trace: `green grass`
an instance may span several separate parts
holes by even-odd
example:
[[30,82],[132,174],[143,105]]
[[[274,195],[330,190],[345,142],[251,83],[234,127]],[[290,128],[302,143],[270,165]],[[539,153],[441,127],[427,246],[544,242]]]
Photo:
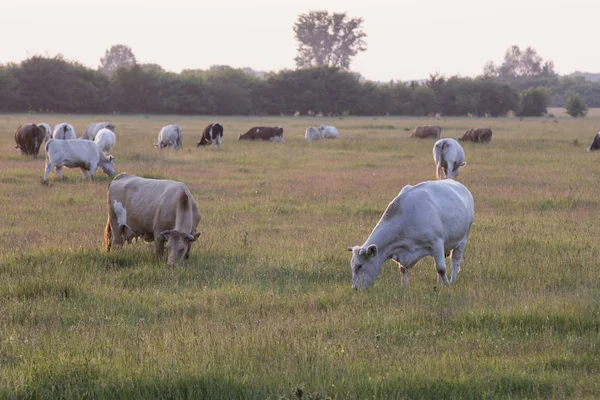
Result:
[[[0,121],[0,203],[4,209],[0,221],[0,398],[268,398],[272,399],[457,398],[598,398],[600,394],[600,282],[598,278],[600,225],[597,217],[600,195],[598,155],[584,152],[597,130],[600,114],[594,109],[587,118],[576,120],[557,114],[558,124],[546,119],[402,118],[218,117],[226,130],[222,149],[194,147],[210,117],[171,116],[3,115]],[[15,150],[12,135],[18,124],[31,121],[54,123],[68,120],[80,134],[91,121],[110,120],[117,126],[116,171],[185,182],[196,198],[202,217],[199,227],[203,234],[191,250],[190,260],[174,269],[153,257],[153,244],[140,242],[108,254],[102,248],[108,177],[98,170],[95,183],[81,181],[81,171],[64,169],[65,181],[60,183],[52,173],[47,186],[41,183],[45,161],[21,158]],[[373,287],[361,293],[351,290],[348,246],[364,243],[388,203],[405,185],[435,178],[431,140],[409,139],[407,130],[418,124],[442,125],[444,137],[460,137],[468,127],[491,126],[495,135],[491,145],[464,144],[468,164],[458,177],[475,196],[476,217],[456,286],[438,286],[432,259],[424,259],[413,269],[409,288],[403,289],[397,269],[388,261]],[[258,125],[284,126],[286,144],[237,142],[238,134]],[[178,122],[184,130],[183,151],[157,151],[152,145],[161,126]],[[303,139],[306,126],[337,125],[342,139],[307,144]]]

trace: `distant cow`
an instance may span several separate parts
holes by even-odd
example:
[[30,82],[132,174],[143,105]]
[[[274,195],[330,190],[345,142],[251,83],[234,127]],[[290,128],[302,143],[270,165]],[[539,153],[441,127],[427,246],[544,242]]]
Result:
[[598,132],[594,138],[594,139],[590,147],[586,148],[588,152],[593,151],[600,149],[600,132]]
[[95,140],[96,136],[101,129],[108,129],[115,133],[115,127],[113,123],[107,122],[99,122],[97,123],[93,123],[89,124],[85,131],[83,133],[80,139]]
[[223,126],[218,123],[212,123],[205,127],[200,141],[197,142],[197,147],[204,146],[210,142],[215,147],[220,147],[222,142],[223,134]]
[[480,143],[487,143],[491,142],[492,138],[492,130],[488,128],[473,128],[475,129],[470,129],[466,131],[464,135],[457,140],[466,141],[470,141]]
[[[451,179],[437,181],[428,181],[412,186],[406,185],[390,203],[377,224],[363,245],[348,248],[352,253],[351,263],[352,277],[352,286],[357,289],[366,289],[372,284],[380,272],[385,261],[391,259],[398,263],[404,287],[408,284],[408,271],[423,257],[430,256],[434,258],[438,279],[447,284],[456,281],[462,257],[474,218],[474,200],[468,189],[460,183]],[[451,256],[452,273],[449,281],[447,277],[445,258]]]
[[106,154],[111,153],[112,149],[116,143],[116,136],[112,130],[106,128],[102,128],[95,136],[94,142],[99,146],[102,151]]
[[311,141],[323,139],[335,139],[339,138],[339,133],[337,129],[332,126],[328,126],[322,125],[318,127],[309,127],[305,132],[305,139],[310,143]]
[[284,142],[283,135],[283,127],[254,127],[244,134],[239,135],[238,140],[264,140],[277,141]]
[[426,126],[416,126],[410,133],[410,137],[414,139],[414,137],[423,139],[427,138],[440,139],[441,137],[441,126],[434,126],[428,125]]
[[37,159],[39,154],[39,150],[44,140],[45,140],[46,130],[40,126],[32,123],[27,123],[19,126],[15,132],[14,139],[15,137],[16,147],[22,156],[24,154],[33,155],[33,159]]
[[436,176],[438,180],[449,178],[452,179],[456,179],[460,169],[468,164],[464,160],[465,156],[463,148],[456,140],[449,138],[445,138],[437,141],[433,147],[433,156],[436,167]]
[[36,125],[43,127],[45,130],[45,140],[47,141],[51,139],[52,137],[52,133],[53,133],[52,129],[49,124],[45,123],[39,123]]
[[52,137],[53,139],[64,140],[72,140],[77,138],[76,135],[75,130],[73,126],[67,123],[61,123],[56,125],[55,125]]
[[180,126],[176,125],[168,125],[163,127],[160,131],[158,135],[158,141],[153,145],[160,150],[164,148],[172,146],[177,151],[182,148],[182,130]]
[[115,175],[113,159],[114,160],[113,156],[105,156],[95,142],[84,140],[60,140],[52,139],[46,143],[46,165],[44,177],[45,182],[53,168],[55,168],[55,174],[62,180],[62,167],[77,168],[81,168],[83,179],[89,178],[93,181],[93,175],[99,166],[105,174],[111,177]]
[[158,257],[163,256],[165,240],[168,253],[167,265],[174,265],[189,257],[191,243],[195,242],[200,235],[196,230],[200,219],[200,214],[196,203],[190,191],[184,183],[170,180],[158,179],[148,179],[122,173],[115,177],[109,186],[108,193],[108,218],[105,229],[104,238],[105,248],[110,251],[111,246],[120,247],[124,240],[130,242],[132,237],[140,236],[149,241],[155,241],[155,252]]

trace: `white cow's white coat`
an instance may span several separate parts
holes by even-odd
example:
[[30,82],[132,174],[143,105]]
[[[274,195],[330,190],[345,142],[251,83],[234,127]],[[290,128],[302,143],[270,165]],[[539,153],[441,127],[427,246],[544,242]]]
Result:
[[112,177],[115,175],[113,157],[104,155],[96,143],[88,140],[58,140],[52,139],[46,143],[46,165],[44,177],[45,182],[53,168],[55,168],[55,172],[60,179],[62,179],[62,167],[77,168],[81,168],[83,179],[89,178],[93,180],[93,175],[97,168],[101,167],[104,173]]
[[52,136],[53,139],[64,140],[72,140],[77,138],[76,135],[75,130],[73,126],[67,123],[62,123],[55,125],[54,130]]
[[96,135],[94,141],[100,148],[104,153],[111,153],[112,149],[116,143],[116,136],[112,130],[106,128],[102,128]]
[[433,147],[433,156],[436,167],[436,175],[437,179],[445,179],[447,178],[456,179],[459,173],[459,169],[467,165],[465,158],[465,154],[463,149],[459,142],[451,138],[437,140]]
[[[414,186],[406,185],[389,205],[379,221],[363,245],[347,248],[353,253],[351,263],[353,288],[365,289],[371,285],[378,275],[384,262],[390,258],[397,262],[403,275],[403,285],[408,285],[408,270],[425,256],[433,256],[439,278],[445,283],[451,283],[456,281],[461,259],[474,218],[474,203],[472,195],[467,188],[457,181],[448,179],[444,180],[423,182]],[[452,274],[450,282],[447,280],[445,259],[449,254],[452,259]]]
[[168,147],[173,146],[176,151],[182,147],[182,130],[180,126],[176,125],[168,125],[163,127],[160,131],[158,135],[158,140],[155,145],[159,150]]
[[323,139],[335,139],[339,138],[339,131],[333,126],[329,126],[321,125],[318,127],[310,127],[306,129],[305,134],[305,139],[310,143],[311,141]]

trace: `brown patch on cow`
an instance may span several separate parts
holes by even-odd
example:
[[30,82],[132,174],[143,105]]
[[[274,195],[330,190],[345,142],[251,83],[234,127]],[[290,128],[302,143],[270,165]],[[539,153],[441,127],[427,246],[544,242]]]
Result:
[[180,204],[183,209],[185,209],[189,208],[189,199],[187,194],[184,190],[181,194],[180,199]]
[[112,229],[110,223],[110,215],[107,220],[107,221],[104,232],[104,245],[106,249],[107,252],[110,252],[111,247],[112,235]]
[[283,138],[283,127],[254,127],[245,133],[239,136],[239,140],[270,140],[273,138],[278,137]]
[[488,128],[473,128],[466,131],[464,135],[457,140],[466,141],[470,141],[478,143],[487,143],[491,142],[492,138],[492,130]]
[[425,125],[427,126],[416,126],[410,133],[410,138],[415,138],[413,137],[424,139],[428,138],[439,139],[441,136],[441,127],[439,126]]

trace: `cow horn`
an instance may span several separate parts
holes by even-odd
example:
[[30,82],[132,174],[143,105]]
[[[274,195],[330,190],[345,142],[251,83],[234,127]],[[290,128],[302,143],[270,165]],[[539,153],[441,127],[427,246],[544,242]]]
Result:
[[160,231],[159,236],[163,237],[168,235],[172,233],[172,230],[165,230],[161,232]]

